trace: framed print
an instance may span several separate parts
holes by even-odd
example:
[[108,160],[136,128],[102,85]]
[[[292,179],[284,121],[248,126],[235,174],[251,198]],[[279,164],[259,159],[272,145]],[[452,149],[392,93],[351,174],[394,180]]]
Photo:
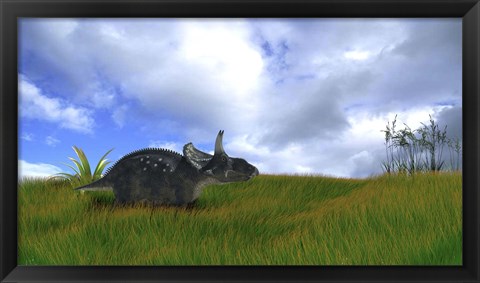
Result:
[[1,129],[1,282],[52,281],[384,281],[479,281],[478,208],[479,65],[480,7],[478,1],[246,1],[35,1],[3,1],[0,7],[2,24]]

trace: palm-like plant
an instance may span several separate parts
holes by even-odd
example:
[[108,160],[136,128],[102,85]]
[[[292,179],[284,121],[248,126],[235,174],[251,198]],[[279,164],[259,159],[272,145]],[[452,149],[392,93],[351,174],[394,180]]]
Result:
[[68,158],[74,163],[75,167],[68,164],[64,164],[73,170],[76,174],[63,173],[59,173],[51,177],[56,178],[63,179],[68,181],[74,185],[78,186],[90,183],[101,178],[102,177],[102,173],[106,166],[111,163],[111,162],[106,159],[106,156],[114,149],[111,149],[102,156],[97,164],[92,174],[90,164],[83,150],[73,145],[73,149],[78,157],[78,161],[74,158],[70,157]]

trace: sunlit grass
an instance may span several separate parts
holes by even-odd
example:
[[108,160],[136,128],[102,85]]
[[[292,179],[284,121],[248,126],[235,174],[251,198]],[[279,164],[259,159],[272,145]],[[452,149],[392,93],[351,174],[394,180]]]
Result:
[[277,265],[462,265],[462,179],[460,173],[438,173],[434,174],[419,174],[412,177],[388,175],[362,180],[304,176],[285,176],[263,175],[244,183],[208,187],[192,208],[138,206],[128,207],[113,206],[113,192],[74,192],[68,182],[24,179],[19,185],[19,264],[24,265]]

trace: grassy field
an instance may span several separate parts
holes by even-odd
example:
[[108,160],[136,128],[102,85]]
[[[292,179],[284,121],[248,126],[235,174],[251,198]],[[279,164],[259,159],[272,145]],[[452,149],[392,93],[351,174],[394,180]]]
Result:
[[113,207],[113,192],[74,192],[66,183],[45,181],[37,179],[26,179],[19,182],[18,203],[19,265],[462,265],[462,177],[460,173],[419,174],[413,177],[386,175],[363,180],[302,176],[284,176],[262,175],[244,183],[208,187],[193,208],[159,207]]

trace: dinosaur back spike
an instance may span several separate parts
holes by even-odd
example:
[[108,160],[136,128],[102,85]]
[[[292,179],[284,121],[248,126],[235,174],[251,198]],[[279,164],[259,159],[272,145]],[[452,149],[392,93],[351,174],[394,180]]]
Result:
[[115,162],[113,165],[106,169],[104,176],[104,177],[108,175],[116,165],[125,160],[131,158],[141,155],[155,154],[159,154],[168,155],[172,157],[183,157],[182,155],[174,151],[169,149],[157,148],[144,148],[142,149],[136,150],[125,155]]

